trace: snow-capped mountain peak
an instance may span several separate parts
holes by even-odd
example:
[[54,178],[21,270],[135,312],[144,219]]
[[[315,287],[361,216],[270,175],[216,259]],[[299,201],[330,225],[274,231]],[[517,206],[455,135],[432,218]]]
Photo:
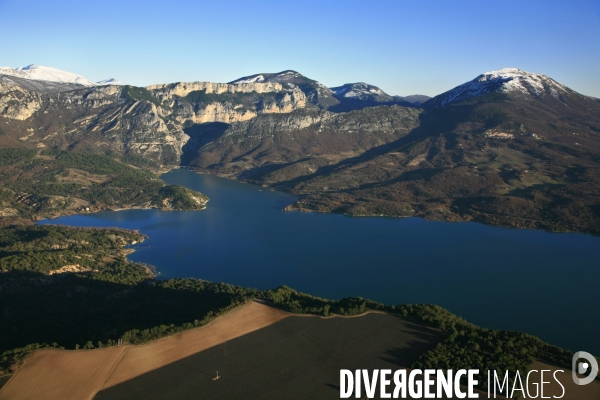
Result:
[[100,81],[99,81],[95,84],[99,85],[126,85],[123,83],[113,78],[112,78],[104,80]]
[[379,88],[375,86],[362,82],[350,83],[337,87],[330,88],[334,93],[337,98],[342,98],[368,101],[387,102],[395,100]]
[[265,80],[264,76],[259,74],[251,77],[246,78],[242,78],[233,82],[234,84],[238,84],[257,83],[262,82]]
[[0,67],[0,74],[5,75],[13,76],[25,79],[65,83],[72,83],[84,86],[95,86],[95,84],[84,77],[80,75],[50,67],[33,64],[27,66],[14,69],[9,67]]
[[501,92],[525,98],[530,97],[537,98],[549,95],[559,99],[566,93],[574,93],[573,91],[544,74],[532,73],[515,68],[505,68],[497,70],[483,73],[474,79],[456,87],[432,99],[433,104],[437,107],[444,106],[452,102],[465,100],[469,98],[495,92]]
[[35,64],[30,64],[30,65],[23,67],[16,68],[16,70],[21,71],[25,71],[37,69],[39,68],[39,66]]
[[340,102],[333,97],[333,93],[328,87],[293,70],[285,70],[277,73],[261,73],[243,77],[230,82],[230,84],[265,83],[278,83],[289,89],[298,88],[305,93],[309,102],[316,105],[321,108],[327,108]]
[[483,73],[478,81],[503,81],[501,91],[508,92],[520,92],[526,94],[534,94],[538,96],[549,90],[552,95],[566,91],[567,88],[543,74],[532,73],[515,68],[504,68],[499,70]]
[[301,80],[306,80],[307,78],[295,71],[290,70],[286,70],[278,73],[264,73],[243,77],[228,83],[233,84],[262,83],[263,82],[275,82],[284,84],[285,83],[293,83],[300,79]]
[[330,88],[337,96],[343,97],[347,97],[358,98],[366,96],[389,96],[379,88],[375,86],[367,84],[363,82],[357,82],[359,83],[346,84],[342,86]]

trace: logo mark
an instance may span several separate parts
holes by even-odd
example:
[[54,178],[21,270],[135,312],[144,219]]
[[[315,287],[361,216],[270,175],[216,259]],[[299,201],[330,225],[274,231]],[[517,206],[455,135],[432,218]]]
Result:
[[[598,374],[598,361],[589,353],[580,351],[575,353],[572,359],[572,377],[575,384],[580,385],[586,385],[594,381],[594,380]],[[578,378],[577,373],[581,374],[585,374],[586,372],[590,372],[589,376],[582,378]],[[585,359],[585,362],[576,363],[580,359]]]

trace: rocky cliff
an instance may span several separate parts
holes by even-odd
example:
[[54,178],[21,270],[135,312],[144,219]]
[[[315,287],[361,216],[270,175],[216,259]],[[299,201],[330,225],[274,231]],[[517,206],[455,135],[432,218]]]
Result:
[[[6,135],[2,140],[8,144],[44,148],[92,149],[145,160],[160,165],[180,165],[184,145],[195,150],[207,140],[193,133],[215,127],[201,127],[202,124],[225,123],[233,130],[245,131],[246,127],[237,123],[248,122],[256,129],[262,124],[261,132],[269,132],[303,130],[318,123],[323,123],[336,118],[335,114],[317,111],[341,105],[332,92],[325,86],[294,71],[286,71],[276,74],[266,74],[243,78],[228,84],[224,83],[198,82],[153,85],[146,88],[119,85],[83,86],[75,82],[38,80],[16,75],[0,75],[0,116],[5,120],[0,127]],[[268,114],[287,115],[281,118],[256,118]],[[364,102],[348,109],[365,108]],[[341,131],[352,129],[340,126]],[[188,132],[195,136],[191,141]]]
[[5,145],[43,148],[76,149],[91,149],[105,153],[110,152],[126,156],[130,155],[145,156],[159,164],[178,164],[182,146],[189,139],[180,127],[172,124],[168,126],[157,105],[132,94],[124,87],[110,85],[50,93],[42,93],[28,90],[12,82],[0,82],[0,128],[4,134],[0,139]]
[[299,88],[292,85],[283,85],[279,83],[260,83],[228,84],[204,82],[192,82],[150,86],[146,88],[160,101],[165,113],[180,123],[196,123],[219,122],[231,123],[248,120],[264,113],[287,113],[307,106],[307,100],[305,95]]
[[280,92],[284,90],[282,85],[278,83],[247,83],[234,85],[234,84],[204,82],[198,82],[184,83],[181,82],[177,83],[152,85],[147,87],[156,97],[162,101],[172,101],[176,97],[186,97],[190,92],[203,91],[208,94],[239,93],[248,93],[255,92],[259,93]]
[[278,113],[289,113],[295,110],[305,108],[308,104],[304,93],[296,87],[274,83],[254,83],[237,85],[202,82],[156,85],[146,88],[111,85],[88,87],[62,83],[28,80],[10,76],[0,76],[0,117],[4,119],[0,127],[7,136],[2,139],[6,144],[56,148],[91,148],[101,151],[136,157],[140,156],[161,165],[178,165],[184,144],[190,139],[183,130],[184,126],[213,122],[234,123],[251,119],[261,114]]
[[295,71],[291,70],[287,70],[277,73],[264,73],[243,77],[229,83],[241,86],[252,83],[278,83],[290,87],[297,87],[305,94],[309,103],[318,108],[327,109],[340,103],[334,96],[334,92],[330,88]]
[[41,108],[41,96],[37,93],[26,90],[17,85],[13,81],[6,79],[0,79],[0,91],[1,95],[0,100],[0,116],[11,119],[22,121],[29,118]]

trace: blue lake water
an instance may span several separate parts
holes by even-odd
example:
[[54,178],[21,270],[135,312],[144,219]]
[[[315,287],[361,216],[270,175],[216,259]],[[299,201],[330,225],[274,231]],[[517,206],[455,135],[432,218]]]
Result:
[[150,237],[128,258],[157,266],[160,278],[191,277],[263,289],[286,285],[313,295],[329,298],[359,296],[390,304],[417,303],[435,303],[476,324],[490,328],[524,331],[566,348],[600,354],[600,297],[598,293],[600,281],[600,237],[580,234],[562,234],[492,227],[476,223],[447,223],[416,218],[398,219],[374,217],[353,218],[335,214],[287,213],[281,210],[296,198],[288,194],[211,175],[199,175],[186,170],[174,170],[161,177],[168,183],[182,185],[205,193],[211,199],[206,210],[199,212],[132,210],[66,217],[42,222],[75,226],[116,227],[139,230]]

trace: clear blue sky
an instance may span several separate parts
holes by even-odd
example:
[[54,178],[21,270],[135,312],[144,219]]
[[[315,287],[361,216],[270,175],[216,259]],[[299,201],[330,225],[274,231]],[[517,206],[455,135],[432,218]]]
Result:
[[487,71],[508,66],[545,74],[584,94],[600,97],[600,1],[537,1],[386,0],[342,1],[179,1],[111,1],[96,2],[55,0],[47,1],[0,0],[0,66],[17,67],[33,63],[50,66],[81,74],[93,81],[113,77],[127,83],[142,86],[157,83],[200,80],[226,82],[249,74],[293,69],[328,86],[360,81],[377,85],[390,94],[418,94],[436,95]]

